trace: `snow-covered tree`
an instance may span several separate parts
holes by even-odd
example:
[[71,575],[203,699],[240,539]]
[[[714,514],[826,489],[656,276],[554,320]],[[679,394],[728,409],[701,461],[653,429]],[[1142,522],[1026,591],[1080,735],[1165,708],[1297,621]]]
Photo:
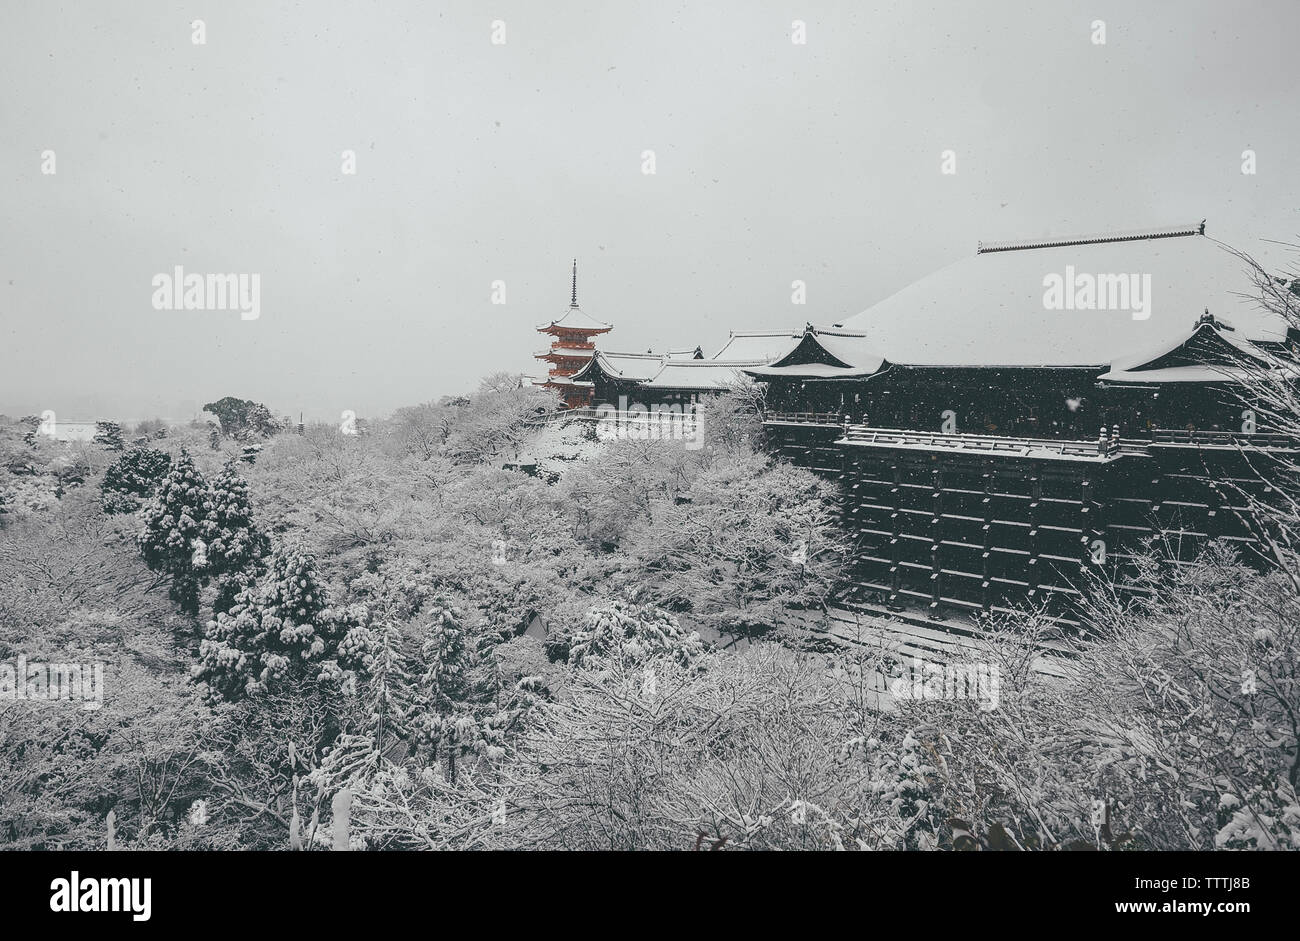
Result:
[[693,664],[707,649],[697,633],[683,631],[673,615],[652,606],[639,606],[617,601],[599,604],[590,609],[583,624],[573,635],[569,645],[568,661],[571,666],[594,669],[616,662],[628,666],[640,665],[659,658],[669,659],[684,667]]
[[199,593],[206,574],[195,569],[193,562],[197,541],[204,536],[204,525],[212,506],[209,488],[187,451],[181,450],[161,484],[154,500],[145,512],[143,529],[139,537],[139,546],[146,562],[150,567],[171,577],[170,596],[186,614],[197,615],[199,610]]
[[339,648],[352,626],[345,612],[331,610],[313,558],[303,552],[291,549],[277,551],[262,582],[241,591],[229,613],[218,613],[215,620],[209,622],[200,649],[200,663],[196,676],[219,694],[232,700],[266,690],[284,678],[337,678]]
[[217,580],[217,595],[212,608],[218,613],[230,611],[239,593],[253,584],[264,570],[266,557],[270,554],[270,539],[254,519],[246,482],[236,469],[236,464],[232,459],[211,482],[211,504],[202,526],[207,558],[206,571]]
[[631,531],[629,548],[645,578],[645,595],[670,610],[685,611],[725,633],[759,633],[787,625],[798,608],[819,610],[839,581],[849,556],[847,540],[839,525],[833,488],[810,472],[755,455],[719,459],[691,482],[691,499],[657,507],[653,519]]
[[271,436],[279,430],[280,426],[268,408],[263,404],[228,396],[215,402],[204,404],[203,410],[217,417],[220,423],[222,434],[238,441],[248,441]]
[[109,421],[97,421],[96,426],[96,433],[93,438],[93,443],[111,451],[122,451],[124,447],[121,426],[117,423]]
[[171,465],[171,459],[165,451],[148,448],[132,448],[107,469],[100,486],[103,497],[102,501],[106,513],[127,513],[136,511],[145,499],[153,495],[165,477]]
[[427,710],[421,718],[421,736],[433,760],[445,760],[448,780],[455,781],[457,757],[472,744],[475,734],[475,721],[471,699],[474,689],[472,671],[476,665],[473,647],[467,641],[462,612],[444,598],[434,602],[421,651],[425,671],[421,679],[421,696]]
[[384,425],[387,436],[395,446],[397,453],[411,455],[421,460],[429,460],[437,455],[450,434],[460,413],[460,409],[445,404],[430,402],[398,409]]
[[460,463],[474,463],[502,456],[512,456],[533,430],[532,422],[542,415],[555,410],[559,400],[553,392],[530,384],[521,386],[517,376],[498,374],[484,380],[479,390],[470,400],[444,444],[445,452]]

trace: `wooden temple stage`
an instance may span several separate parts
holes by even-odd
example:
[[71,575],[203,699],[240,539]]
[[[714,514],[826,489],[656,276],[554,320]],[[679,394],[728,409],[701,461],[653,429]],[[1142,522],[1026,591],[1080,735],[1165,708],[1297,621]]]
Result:
[[1077,603],[1089,568],[1106,573],[1123,585],[1136,556],[1156,550],[1171,564],[1187,563],[1212,538],[1236,543],[1248,557],[1255,546],[1243,495],[1266,499],[1272,488],[1259,473],[1259,463],[1296,452],[1295,442],[1282,435],[1154,429],[1148,439],[1127,439],[1113,433],[1088,441],[936,433],[853,425],[834,412],[769,412],[764,421],[771,449],[791,462],[838,481],[844,522],[856,541],[855,562],[841,603],[884,611],[920,610],[934,620],[1041,608],[1064,626],[1077,624]]

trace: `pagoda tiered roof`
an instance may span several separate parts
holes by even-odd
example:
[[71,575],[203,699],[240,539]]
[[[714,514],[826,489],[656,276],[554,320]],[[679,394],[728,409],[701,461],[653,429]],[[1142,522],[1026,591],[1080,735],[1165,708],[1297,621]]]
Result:
[[574,359],[589,359],[597,352],[594,348],[571,347],[553,347],[553,348],[535,353],[534,357],[540,359],[547,359],[553,357],[558,357]]
[[539,324],[537,328],[540,332],[557,333],[567,331],[594,334],[606,333],[612,329],[612,325],[597,320],[584,312],[574,304],[563,315],[549,323]]

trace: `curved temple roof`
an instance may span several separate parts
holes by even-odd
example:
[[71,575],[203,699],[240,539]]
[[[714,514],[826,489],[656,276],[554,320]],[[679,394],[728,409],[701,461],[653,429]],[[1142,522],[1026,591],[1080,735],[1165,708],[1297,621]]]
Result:
[[591,363],[575,374],[575,378],[589,379],[597,369],[614,378],[637,381],[648,380],[659,371],[666,360],[666,355],[647,353],[629,353],[609,352],[597,350]]
[[[980,244],[978,252],[918,281],[832,328],[734,333],[710,359],[672,362],[672,355],[599,353],[578,376],[588,377],[596,369],[655,388],[710,389],[726,385],[743,372],[759,378],[860,379],[880,374],[890,367],[949,367],[1066,368],[1096,370],[1102,381],[1115,383],[1220,382],[1240,378],[1242,357],[1261,359],[1254,342],[1278,343],[1287,340],[1287,324],[1253,299],[1251,270],[1234,249],[1204,235],[1204,225],[1082,237]],[[1056,282],[1061,290],[1053,297],[1048,290]]]
[[863,378],[877,373],[885,364],[884,358],[870,348],[869,342],[862,334],[830,329],[818,329],[809,325],[800,341],[785,355],[770,364],[744,369],[747,374],[759,377],[771,377],[784,376],[813,379],[832,378]]
[[750,364],[704,360],[678,360],[666,362],[653,378],[644,383],[645,387],[655,389],[696,390],[704,391],[721,390],[744,377],[743,367]]
[[[1131,357],[1135,350],[1170,349],[1187,339],[1189,328],[1205,310],[1234,325],[1239,339],[1279,341],[1286,337],[1286,324],[1262,311],[1250,297],[1251,283],[1247,266],[1229,247],[1192,229],[1123,234],[1109,239],[1058,240],[1058,244],[998,243],[914,283],[837,326],[863,335],[865,344],[893,363],[922,366],[1098,367]],[[1126,287],[1138,289],[1120,309],[1050,309],[1047,303],[1047,278],[1059,276],[1072,303],[1080,279],[1126,275]],[[1124,291],[1109,294],[1102,302],[1122,300]]]
[[597,333],[607,332],[612,329],[612,325],[601,322],[583,312],[580,308],[573,306],[567,310],[563,316],[554,320],[547,324],[539,324],[537,328],[540,331],[549,331],[553,329]]
[[785,356],[797,346],[804,334],[804,330],[760,332],[732,332],[723,347],[709,359],[715,361],[726,362],[764,363],[772,362]]

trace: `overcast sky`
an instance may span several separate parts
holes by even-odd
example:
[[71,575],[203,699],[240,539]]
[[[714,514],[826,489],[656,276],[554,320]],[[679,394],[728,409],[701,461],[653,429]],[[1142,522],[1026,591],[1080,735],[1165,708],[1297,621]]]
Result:
[[[976,241],[1207,222],[1207,234],[1235,244],[1300,237],[1299,2],[1267,2],[836,2],[433,2],[0,0],[0,412],[15,416],[52,409],[62,418],[191,418],[204,403],[229,394],[263,401],[277,413],[336,420],[345,408],[367,417],[473,387],[492,370],[541,372],[531,354],[547,344],[533,329],[568,307],[570,259],[577,256],[583,310],[615,326],[602,345],[614,350],[721,345],[729,332],[836,322],[975,249]],[[243,321],[237,311],[154,310],[152,278],[181,264],[187,272],[259,274],[261,317]],[[807,305],[791,304],[793,280],[807,282]],[[956,174],[941,174],[942,151],[955,151]],[[1257,174],[1241,173],[1245,149],[1256,151]],[[806,22],[806,45],[791,42],[793,20]],[[356,151],[356,174],[342,173],[343,151]],[[206,44],[193,43],[193,20],[204,20]],[[507,304],[491,303],[496,280],[505,283]],[[505,22],[505,44],[493,44],[493,20]],[[1105,45],[1093,43],[1095,19],[1105,21]],[[54,151],[56,173],[42,173],[45,151]],[[645,150],[654,151],[655,174],[642,172]]]

